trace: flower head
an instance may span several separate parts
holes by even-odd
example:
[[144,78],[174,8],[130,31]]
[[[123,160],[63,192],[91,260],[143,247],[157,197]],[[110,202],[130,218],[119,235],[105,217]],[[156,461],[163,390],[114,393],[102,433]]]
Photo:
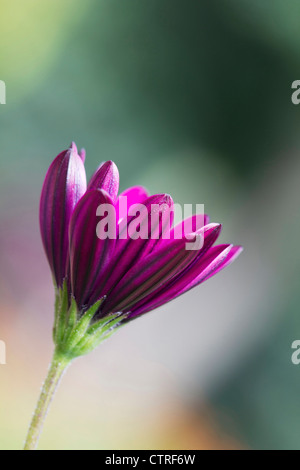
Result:
[[[144,187],[136,186],[128,189],[118,196],[119,184],[119,174],[116,165],[110,161],[102,163],[87,185],[84,167],[85,151],[78,152],[73,143],[70,148],[59,154],[49,168],[43,186],[40,205],[40,223],[42,239],[56,287],[56,316],[54,328],[54,341],[60,350],[72,357],[87,353],[121,325],[168,302],[208,279],[232,262],[242,250],[241,246],[225,245],[214,245],[221,231],[221,224],[210,223],[206,215],[195,215],[173,227],[174,206],[172,198],[166,194],[149,195]],[[190,227],[190,232],[186,233],[185,226]],[[192,250],[186,247],[193,244]]]

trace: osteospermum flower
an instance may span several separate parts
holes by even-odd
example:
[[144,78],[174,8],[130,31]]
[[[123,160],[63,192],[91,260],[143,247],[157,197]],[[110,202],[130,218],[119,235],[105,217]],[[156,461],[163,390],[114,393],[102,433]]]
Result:
[[84,165],[85,151],[78,152],[73,142],[71,147],[58,155],[51,165],[45,178],[40,201],[40,226],[43,244],[52,273],[56,291],[56,304],[53,334],[55,345],[54,358],[35,414],[33,418],[25,448],[35,448],[47,406],[47,401],[67,364],[76,357],[88,353],[124,324],[178,297],[211,277],[228,265],[238,256],[243,248],[229,244],[214,245],[221,231],[221,224],[209,223],[208,215],[195,215],[173,227],[174,206],[172,198],[166,194],[149,195],[145,188],[137,186],[128,189],[118,196],[119,186],[119,174],[116,165],[110,161],[101,164],[87,185]]

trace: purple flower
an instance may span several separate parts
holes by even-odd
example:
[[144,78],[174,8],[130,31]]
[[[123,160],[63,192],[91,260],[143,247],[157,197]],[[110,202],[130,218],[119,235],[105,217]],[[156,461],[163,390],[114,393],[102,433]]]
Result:
[[[64,314],[63,329],[70,322],[74,324],[88,314],[88,321],[84,331],[94,332],[93,324],[103,327],[107,318],[111,326],[126,322],[166,303],[205,281],[230,264],[242,252],[242,247],[229,244],[214,245],[221,231],[221,225],[210,223],[207,216],[203,216],[203,226],[199,227],[200,215],[195,215],[173,227],[173,200],[166,194],[150,195],[143,187],[137,186],[127,189],[118,198],[119,174],[116,165],[110,161],[101,164],[87,186],[84,166],[85,150],[78,155],[76,145],[72,144],[70,148],[58,155],[48,170],[42,190],[40,209],[40,224],[43,243],[59,294],[58,318],[63,310],[76,309],[76,314],[71,322],[71,312]],[[113,236],[98,236],[98,230],[101,225],[112,228]],[[187,250],[187,243],[197,242],[200,248]],[[191,227],[191,233],[184,234],[186,225]],[[137,212],[135,204],[140,204],[142,209]],[[130,234],[133,226],[138,236]],[[108,208],[102,213],[98,211],[100,207]],[[126,197],[126,213],[122,205]],[[86,340],[80,345],[87,349]]]
[[42,240],[55,283],[55,317],[53,331],[55,347],[52,361],[29,427],[24,450],[36,450],[40,433],[50,404],[58,384],[66,368],[75,358],[90,352],[127,322],[168,302],[210,278],[232,262],[243,251],[241,247],[228,244],[214,245],[221,231],[221,224],[209,223],[208,216],[201,214],[192,215],[173,228],[174,206],[172,198],[166,194],[149,195],[143,187],[137,186],[128,189],[118,196],[119,186],[119,171],[112,161],[103,162],[87,184],[84,166],[86,154],[83,148],[78,155],[76,146],[73,142],[70,147],[58,155],[47,172],[42,190],[40,205],[40,225]]

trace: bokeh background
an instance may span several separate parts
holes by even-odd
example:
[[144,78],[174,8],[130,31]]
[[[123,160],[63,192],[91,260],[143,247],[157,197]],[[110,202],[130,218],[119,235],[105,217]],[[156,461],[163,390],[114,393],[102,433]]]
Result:
[[300,3],[296,0],[101,0],[0,0],[0,79],[7,83],[7,105],[0,105],[0,339],[6,342],[8,364],[0,366],[0,449],[21,449],[27,427],[52,351],[53,296],[51,278],[40,240],[38,225],[38,202],[44,175],[52,159],[73,140],[88,151],[86,165],[89,176],[103,159],[112,159],[119,165],[122,189],[134,184],[144,184],[152,192],[169,192],[178,203],[203,203],[212,220],[224,223],[221,241],[242,244],[246,249],[235,264],[199,288],[127,326],[92,354],[76,361],[66,375],[48,417],[39,448],[46,449],[300,449],[299,423],[300,369],[291,363],[291,342],[300,338],[299,285],[300,252],[299,247],[300,108],[291,103],[291,83],[300,78]]

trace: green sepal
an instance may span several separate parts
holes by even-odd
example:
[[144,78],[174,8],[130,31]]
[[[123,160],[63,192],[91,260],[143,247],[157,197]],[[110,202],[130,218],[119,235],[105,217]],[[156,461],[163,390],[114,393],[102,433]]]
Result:
[[127,317],[119,313],[109,315],[92,325],[87,329],[86,333],[78,343],[75,349],[76,355],[83,355],[87,354],[93,350],[101,343],[108,338],[122,326],[121,321]]
[[66,281],[64,280],[63,287],[56,291],[55,314],[55,321],[53,331],[53,337],[57,353],[62,355],[71,359],[88,353],[95,349],[100,343],[112,335],[118,329],[122,326],[122,322],[127,316],[121,313],[113,313],[105,316],[105,317],[93,322],[93,319],[99,310],[104,299],[104,297],[94,304],[84,313],[79,310],[74,298],[69,299],[68,290]]
[[68,338],[72,333],[72,332],[76,326],[78,319],[78,310],[76,302],[74,298],[74,296],[71,300],[71,304],[67,314],[66,316],[65,329],[63,339],[64,342],[66,342]]
[[[121,314],[120,313],[116,313],[114,314],[110,314],[101,319],[94,323],[88,328],[87,333],[90,335],[94,334],[97,330],[102,329],[100,330],[105,331],[109,328],[112,327],[119,322],[120,322],[120,318]],[[125,317],[123,316],[122,320]]]
[[[102,298],[97,302],[86,311],[76,323],[74,323],[66,336],[66,343],[71,350],[84,336],[90,326],[91,321],[94,316],[98,310],[103,300]],[[77,309],[76,313],[77,314]]]

